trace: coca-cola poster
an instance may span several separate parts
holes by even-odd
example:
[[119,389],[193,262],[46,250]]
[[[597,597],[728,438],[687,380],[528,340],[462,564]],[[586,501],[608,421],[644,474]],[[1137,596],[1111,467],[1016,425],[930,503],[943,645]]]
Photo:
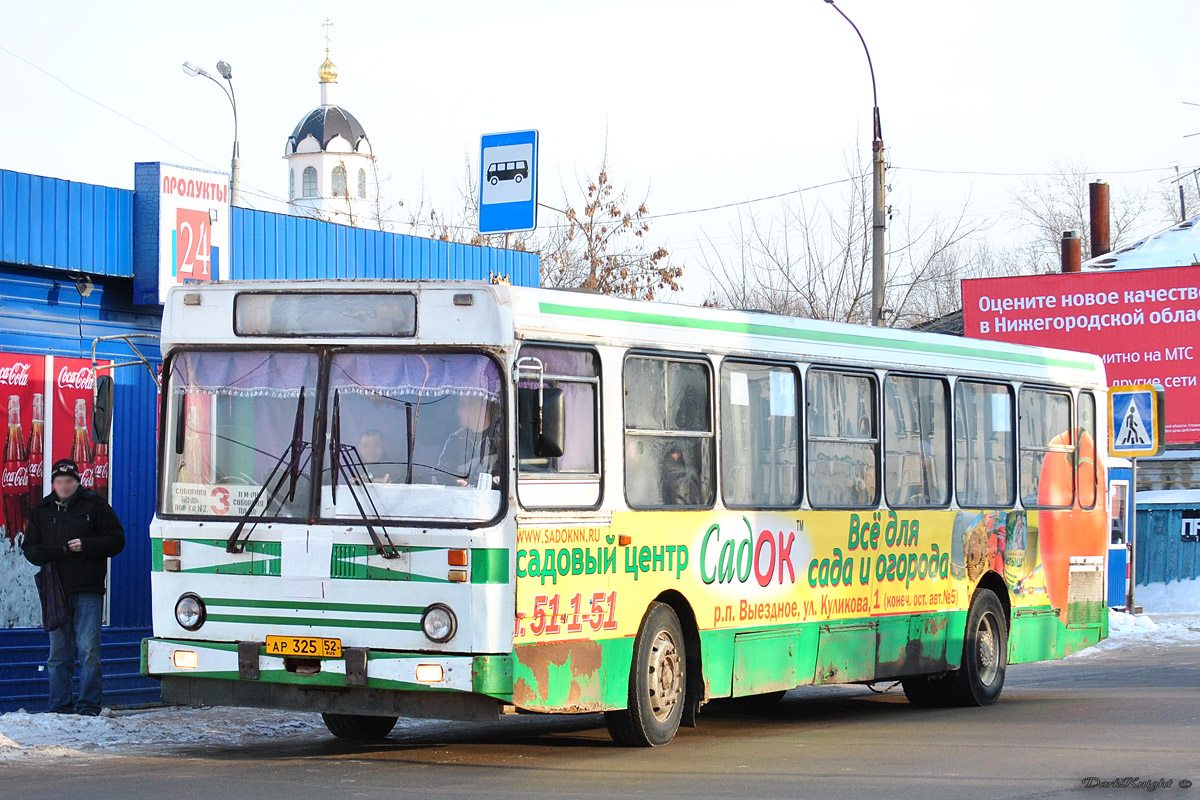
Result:
[[[58,357],[47,358],[49,369],[48,379],[53,395],[53,411],[52,440],[48,465],[61,458],[71,458],[78,464],[82,486],[94,490],[106,500],[111,498],[111,468],[108,445],[94,443],[91,436],[91,421],[95,376],[90,359]],[[98,362],[104,366],[109,362]]]
[[0,628],[34,627],[40,624],[40,607],[33,577],[37,570],[25,560],[20,549],[31,506],[43,497],[46,440],[45,417],[45,356],[15,353],[0,353],[0,407],[5,415],[4,457],[0,467],[0,524],[4,533],[0,538]]

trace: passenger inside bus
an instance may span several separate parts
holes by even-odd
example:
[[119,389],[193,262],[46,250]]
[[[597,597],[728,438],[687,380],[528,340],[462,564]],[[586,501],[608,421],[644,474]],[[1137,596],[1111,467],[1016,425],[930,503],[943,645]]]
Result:
[[493,406],[486,398],[472,395],[458,397],[456,410],[459,428],[450,434],[441,452],[437,469],[442,482],[485,489],[498,487],[500,480],[499,468],[500,432]]
[[367,480],[372,483],[391,483],[390,471],[392,463],[388,458],[382,432],[376,428],[370,428],[361,435],[358,445],[358,454],[367,472]]
[[693,506],[702,504],[703,500],[698,472],[694,465],[686,460],[680,446],[670,446],[665,454],[659,467],[663,492],[662,505],[673,506]]

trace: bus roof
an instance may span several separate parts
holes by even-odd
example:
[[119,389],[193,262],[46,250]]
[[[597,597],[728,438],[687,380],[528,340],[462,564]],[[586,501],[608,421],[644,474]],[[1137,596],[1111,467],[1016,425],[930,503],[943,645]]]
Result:
[[[327,280],[319,281],[254,281],[188,285],[174,288],[168,298],[163,327],[163,348],[189,343],[249,343],[232,332],[233,296],[243,292],[292,290],[314,293],[346,291],[414,292],[427,308],[420,337],[408,340],[416,344],[507,344],[517,337],[661,348],[683,352],[705,349],[723,353],[794,358],[803,361],[846,363],[1070,383],[1100,387],[1107,385],[1102,359],[1091,354],[890,328],[880,328],[746,311],[703,308],[678,304],[623,299],[582,291],[520,287],[469,281],[429,281]],[[433,328],[451,307],[452,294],[466,291],[492,302],[474,307],[487,331],[472,331],[457,318],[439,330]],[[184,323],[184,295],[197,292],[220,294],[222,313],[206,316],[203,326]],[[427,313],[436,305],[438,315]]]

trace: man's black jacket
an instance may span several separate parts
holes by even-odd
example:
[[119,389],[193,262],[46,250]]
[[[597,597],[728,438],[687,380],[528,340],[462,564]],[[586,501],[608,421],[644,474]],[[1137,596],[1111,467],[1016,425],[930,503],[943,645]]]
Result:
[[[125,544],[123,528],[112,508],[95,492],[81,487],[64,503],[52,492],[31,509],[23,546],[24,555],[33,565],[42,566],[53,561],[66,594],[91,593],[104,593],[108,559],[121,552]],[[71,552],[66,543],[77,538],[82,544],[81,552]]]

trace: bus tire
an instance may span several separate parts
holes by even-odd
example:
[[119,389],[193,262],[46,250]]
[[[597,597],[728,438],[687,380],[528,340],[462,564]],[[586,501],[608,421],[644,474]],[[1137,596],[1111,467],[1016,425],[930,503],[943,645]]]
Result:
[[910,704],[919,708],[938,708],[947,706],[950,700],[946,677],[945,675],[922,675],[903,679],[901,682],[904,693]]
[[323,720],[330,733],[339,738],[360,741],[375,741],[384,739],[389,735],[398,721],[398,717],[392,717],[322,713]]
[[961,668],[946,675],[948,704],[959,706],[984,706],[993,704],[1001,694],[1007,665],[1007,618],[1002,605],[993,591],[982,588],[976,592],[970,607],[964,640]]
[[686,698],[686,655],[683,631],[676,613],[668,604],[653,601],[644,617],[635,641],[633,659],[630,672],[627,709],[605,712],[605,721],[613,741],[622,746],[651,747],[665,745],[673,739],[680,725]]

